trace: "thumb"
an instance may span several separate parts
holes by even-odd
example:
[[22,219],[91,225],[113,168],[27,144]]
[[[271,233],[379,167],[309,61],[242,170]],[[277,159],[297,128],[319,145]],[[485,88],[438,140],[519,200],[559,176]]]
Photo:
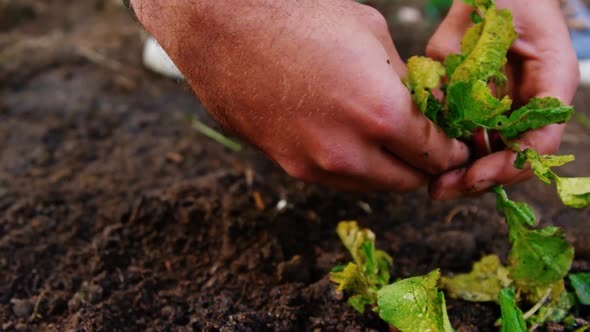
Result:
[[469,14],[474,10],[472,7],[466,4],[461,0],[455,0],[449,12],[437,29],[427,45],[426,50],[426,56],[442,62],[446,56],[452,53],[460,53],[461,44],[461,40],[464,33],[472,24]]

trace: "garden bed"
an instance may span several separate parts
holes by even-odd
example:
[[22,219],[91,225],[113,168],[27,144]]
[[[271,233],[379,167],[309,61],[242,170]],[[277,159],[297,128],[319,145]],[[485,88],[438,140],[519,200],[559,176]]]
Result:
[[[256,151],[232,152],[196,132],[189,123],[192,116],[215,126],[184,84],[159,78],[145,71],[140,63],[142,29],[118,6],[102,1],[71,2],[51,1],[24,2],[0,37],[0,251],[0,331],[55,330],[105,331],[162,330],[279,331],[388,331],[388,327],[374,314],[360,315],[347,305],[326,276],[333,266],[350,260],[334,230],[339,220],[355,219],[378,234],[377,246],[394,256],[393,278],[424,274],[439,266],[443,274],[466,272],[481,256],[492,253],[505,257],[509,248],[506,225],[496,210],[493,195],[442,203],[430,201],[425,191],[405,195],[387,194],[343,194],[293,180]],[[576,210],[562,206],[552,187],[533,181],[509,188],[511,198],[531,203],[543,225],[562,226],[577,252],[572,271],[590,271],[590,209]],[[500,309],[494,304],[475,304],[447,299],[451,324],[460,331],[492,331]],[[561,152],[576,154],[578,160],[560,170],[562,175],[588,176],[590,161],[590,130],[572,121],[565,134]],[[574,105],[577,111],[589,115],[590,89],[579,89]],[[420,48],[426,38],[419,35],[399,42],[402,53]],[[283,209],[276,208],[280,201],[287,203]]]

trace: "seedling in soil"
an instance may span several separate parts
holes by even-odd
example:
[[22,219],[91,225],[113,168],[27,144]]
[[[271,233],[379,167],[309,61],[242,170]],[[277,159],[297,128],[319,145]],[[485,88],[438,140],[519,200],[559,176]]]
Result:
[[[387,322],[401,331],[452,331],[446,312],[444,296],[437,288],[437,284],[446,289],[450,296],[470,301],[494,301],[500,304],[502,315],[500,322],[502,331],[527,331],[527,326],[532,330],[548,322],[563,322],[573,326],[575,321],[569,313],[577,298],[582,305],[590,302],[588,274],[571,275],[570,279],[576,294],[566,291],[564,279],[569,272],[574,255],[573,247],[568,243],[562,230],[556,227],[534,228],[537,224],[534,212],[527,204],[510,200],[502,186],[492,188],[497,198],[497,208],[505,215],[508,226],[511,249],[506,267],[496,255],[487,256],[475,264],[472,273],[439,279],[440,273],[437,269],[425,276],[406,279],[388,285],[391,258],[385,253],[374,248],[375,235],[368,229],[359,229],[355,222],[343,222],[338,227],[338,233],[355,261],[330,273],[331,280],[338,285],[338,289],[350,292],[349,304],[362,313],[368,305]],[[441,63],[425,57],[413,57],[408,60],[408,76],[403,80],[419,109],[451,138],[457,138],[469,143],[474,153],[479,157],[507,148],[518,154],[514,166],[522,170],[528,163],[536,177],[548,184],[555,182],[559,196],[565,205],[578,208],[590,206],[590,178],[566,178],[558,176],[551,168],[573,161],[573,156],[542,155],[531,149],[522,150],[512,141],[524,133],[551,124],[568,122],[573,112],[572,107],[563,105],[558,99],[550,97],[530,99],[529,103],[517,109],[512,109],[512,100],[506,95],[507,79],[504,70],[508,50],[517,37],[509,9],[497,10],[493,0],[464,0],[476,9],[471,16],[474,24],[463,36],[460,54],[451,54]],[[444,96],[439,100],[432,91],[442,90]],[[529,310],[523,313],[518,304],[527,306]]]
[[334,268],[330,275],[330,279],[338,285],[338,290],[352,293],[347,302],[354,308],[362,313],[369,307],[380,315],[383,320],[402,331],[440,331],[449,332],[453,331],[447,316],[444,296],[436,287],[440,274],[440,270],[435,270],[425,276],[409,278],[388,285],[392,263],[391,257],[383,251],[375,249],[375,234],[368,229],[360,229],[355,221],[339,222],[337,233],[353,258],[353,262]]

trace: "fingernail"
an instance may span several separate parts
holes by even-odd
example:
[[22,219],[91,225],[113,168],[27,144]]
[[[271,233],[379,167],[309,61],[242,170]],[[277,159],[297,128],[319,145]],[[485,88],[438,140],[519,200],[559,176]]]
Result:
[[493,182],[485,180],[483,180],[473,184],[465,189],[465,193],[471,193],[483,191],[493,186],[494,184]]
[[433,200],[448,200],[456,198],[462,195],[461,189],[461,184],[462,178],[466,171],[464,168],[451,171],[441,176],[438,180],[434,182],[430,188],[430,194]]

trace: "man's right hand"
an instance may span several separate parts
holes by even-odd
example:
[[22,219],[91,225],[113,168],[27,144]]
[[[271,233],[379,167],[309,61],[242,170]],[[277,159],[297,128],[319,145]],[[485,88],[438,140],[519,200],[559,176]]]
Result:
[[341,189],[358,191],[383,190],[400,192],[414,190],[427,183],[430,177],[464,164],[468,158],[468,148],[458,141],[449,139],[413,106],[410,94],[401,82],[406,70],[391,40],[385,19],[376,10],[349,0],[307,0],[293,1],[271,0],[199,0],[131,0],[138,18],[170,55],[209,112],[227,129],[237,134],[262,150],[292,176],[310,182],[315,182]]

